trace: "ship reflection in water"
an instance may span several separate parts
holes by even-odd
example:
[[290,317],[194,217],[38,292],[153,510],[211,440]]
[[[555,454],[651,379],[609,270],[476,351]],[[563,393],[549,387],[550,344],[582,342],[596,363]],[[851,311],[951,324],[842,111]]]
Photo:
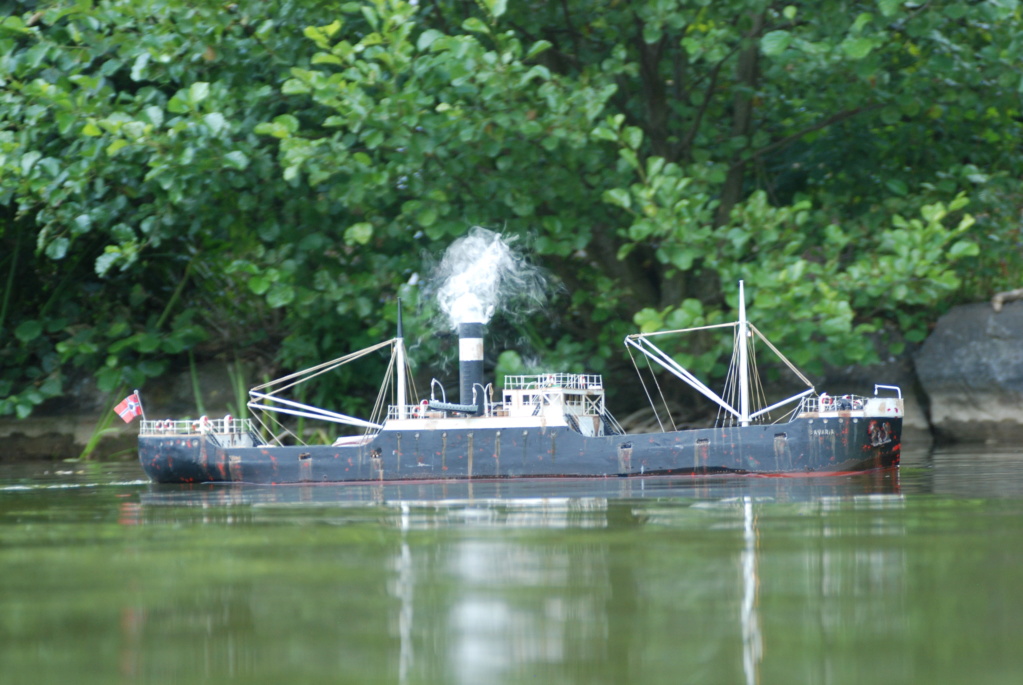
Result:
[[840,477],[706,477],[316,486],[156,486],[141,481],[134,465],[0,465],[0,661],[4,682],[77,683],[145,682],[560,683],[800,683],[1015,682],[1023,669],[1018,627],[1023,605],[1018,573],[1023,561],[1023,453],[956,447],[904,460],[902,470]]
[[[758,683],[783,675],[818,682],[862,659],[854,635],[866,635],[879,650],[877,664],[891,666],[897,647],[885,648],[883,639],[904,630],[905,550],[891,541],[906,531],[889,513],[904,506],[896,470],[830,478],[719,477],[266,487],[240,486],[152,487],[137,507],[122,511],[122,522],[189,530],[217,552],[178,561],[180,573],[193,575],[195,594],[133,609],[124,624],[135,650],[132,670],[203,679],[267,674],[268,663],[289,664],[301,653],[304,673],[341,674],[354,682],[662,682],[693,681]],[[163,659],[155,644],[169,638],[201,651],[203,657],[185,662]],[[169,571],[136,580],[141,596],[158,595]],[[857,672],[870,677],[871,666],[859,665]]]

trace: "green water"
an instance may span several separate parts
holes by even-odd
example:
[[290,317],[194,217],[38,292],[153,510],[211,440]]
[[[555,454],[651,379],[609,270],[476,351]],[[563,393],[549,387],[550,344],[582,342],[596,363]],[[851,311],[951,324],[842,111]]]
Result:
[[902,472],[831,478],[662,478],[395,486],[189,487],[148,485],[135,465],[83,468],[71,465],[0,466],[0,683],[1016,683],[1023,674],[1023,454],[960,449],[908,458]]

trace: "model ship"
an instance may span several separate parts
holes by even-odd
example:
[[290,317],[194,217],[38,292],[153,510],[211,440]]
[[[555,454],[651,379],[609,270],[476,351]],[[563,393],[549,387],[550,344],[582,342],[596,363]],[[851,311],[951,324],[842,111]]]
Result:
[[[629,477],[723,473],[756,474],[830,474],[898,466],[904,402],[897,386],[875,385],[873,396],[832,396],[817,392],[812,383],[774,347],[746,317],[743,286],[740,281],[737,322],[677,331],[629,335],[624,344],[696,390],[719,409],[719,422],[712,428],[679,429],[663,423],[657,432],[627,433],[606,408],[604,383],[600,375],[557,372],[508,376],[499,392],[484,377],[484,322],[468,320],[459,324],[459,401],[449,401],[442,385],[434,379],[429,397],[418,398],[411,388],[400,310],[396,338],[250,390],[248,406],[256,419],[142,420],[138,450],[143,468],[152,481],[178,483],[221,482],[280,483],[396,481],[568,477]],[[300,383],[369,354],[389,349],[392,354],[375,415],[366,420],[285,398],[285,392]],[[734,345],[731,370],[720,395],[654,344],[660,336],[710,329],[732,334]],[[809,387],[801,393],[761,407],[751,348],[756,340],[762,341]],[[312,418],[357,428],[360,432],[325,444],[304,444],[274,419],[283,415]],[[791,409],[778,421],[769,417],[787,406]]]

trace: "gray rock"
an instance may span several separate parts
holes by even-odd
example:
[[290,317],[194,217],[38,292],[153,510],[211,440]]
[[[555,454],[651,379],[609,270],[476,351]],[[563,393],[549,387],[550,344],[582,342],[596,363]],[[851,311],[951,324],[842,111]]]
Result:
[[957,306],[940,319],[914,359],[919,380],[929,399],[931,421],[942,438],[960,441],[1008,442],[1023,440],[1023,302],[1014,302],[997,312],[987,303]]

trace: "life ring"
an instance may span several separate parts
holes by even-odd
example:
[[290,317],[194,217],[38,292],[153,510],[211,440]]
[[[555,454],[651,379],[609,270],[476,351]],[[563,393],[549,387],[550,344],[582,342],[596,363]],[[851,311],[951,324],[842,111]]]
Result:
[[413,410],[413,418],[425,418],[429,403],[428,400],[422,400]]

